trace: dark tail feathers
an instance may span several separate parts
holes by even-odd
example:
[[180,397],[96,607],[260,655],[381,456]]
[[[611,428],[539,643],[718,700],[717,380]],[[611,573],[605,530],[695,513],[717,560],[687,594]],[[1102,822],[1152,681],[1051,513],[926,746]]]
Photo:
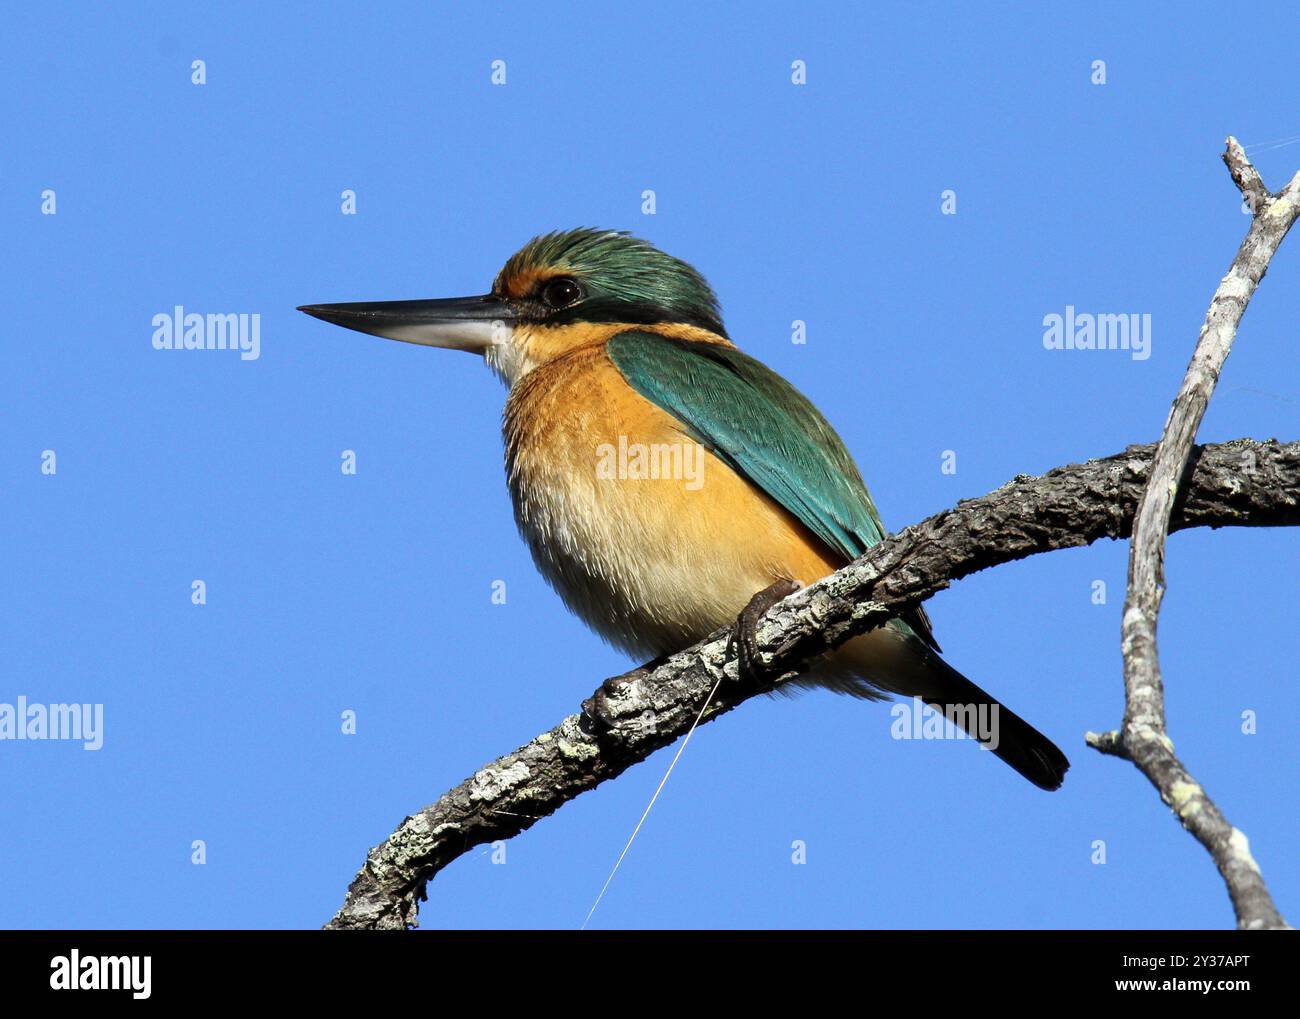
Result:
[[971,735],[981,739],[978,721],[982,717],[990,722],[990,742],[998,743],[991,751],[1021,775],[1040,788],[1051,791],[1059,788],[1070,765],[1064,753],[1048,738],[946,663],[942,663],[942,668],[934,670],[927,695],[922,698],[929,706],[951,718]]

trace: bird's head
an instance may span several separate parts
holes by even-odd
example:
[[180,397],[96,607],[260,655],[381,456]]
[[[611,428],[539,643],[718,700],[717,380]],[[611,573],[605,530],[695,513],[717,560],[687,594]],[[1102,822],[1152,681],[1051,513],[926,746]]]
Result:
[[691,266],[626,233],[582,228],[535,237],[505,263],[488,294],[463,298],[302,306],[299,310],[337,325],[395,340],[480,353],[511,384],[531,369],[575,349],[601,341],[629,326],[651,326],[666,334],[692,338],[726,338],[716,297],[705,279]]

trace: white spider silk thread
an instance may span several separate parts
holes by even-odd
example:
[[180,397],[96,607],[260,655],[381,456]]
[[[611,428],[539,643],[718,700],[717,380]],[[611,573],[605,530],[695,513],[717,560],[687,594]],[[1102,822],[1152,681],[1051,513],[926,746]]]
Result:
[[1300,142],[1300,134],[1287,138],[1274,140],[1243,146],[1243,148],[1247,153],[1268,151]]
[[720,675],[684,738],[679,748],[607,878],[580,929],[585,930],[612,882],[616,874],[680,758],[702,718],[717,692],[724,677]]

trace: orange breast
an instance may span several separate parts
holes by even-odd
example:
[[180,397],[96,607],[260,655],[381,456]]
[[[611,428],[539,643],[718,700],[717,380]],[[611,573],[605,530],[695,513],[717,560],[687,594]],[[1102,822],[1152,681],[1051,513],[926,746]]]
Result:
[[662,654],[680,649],[734,619],[754,593],[783,578],[807,584],[828,574],[844,563],[777,503],[696,442],[674,418],[632,390],[598,343],[576,350],[532,370],[515,385],[506,404],[505,429],[509,483],[518,523],[538,566],[573,611],[614,644],[637,654]]

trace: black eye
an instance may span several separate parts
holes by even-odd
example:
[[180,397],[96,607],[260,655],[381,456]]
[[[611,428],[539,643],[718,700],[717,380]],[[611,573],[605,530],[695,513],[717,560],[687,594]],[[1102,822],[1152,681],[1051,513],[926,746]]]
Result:
[[568,307],[583,297],[583,290],[576,280],[566,277],[559,277],[548,281],[544,285],[541,292],[542,301],[551,309],[556,310]]

